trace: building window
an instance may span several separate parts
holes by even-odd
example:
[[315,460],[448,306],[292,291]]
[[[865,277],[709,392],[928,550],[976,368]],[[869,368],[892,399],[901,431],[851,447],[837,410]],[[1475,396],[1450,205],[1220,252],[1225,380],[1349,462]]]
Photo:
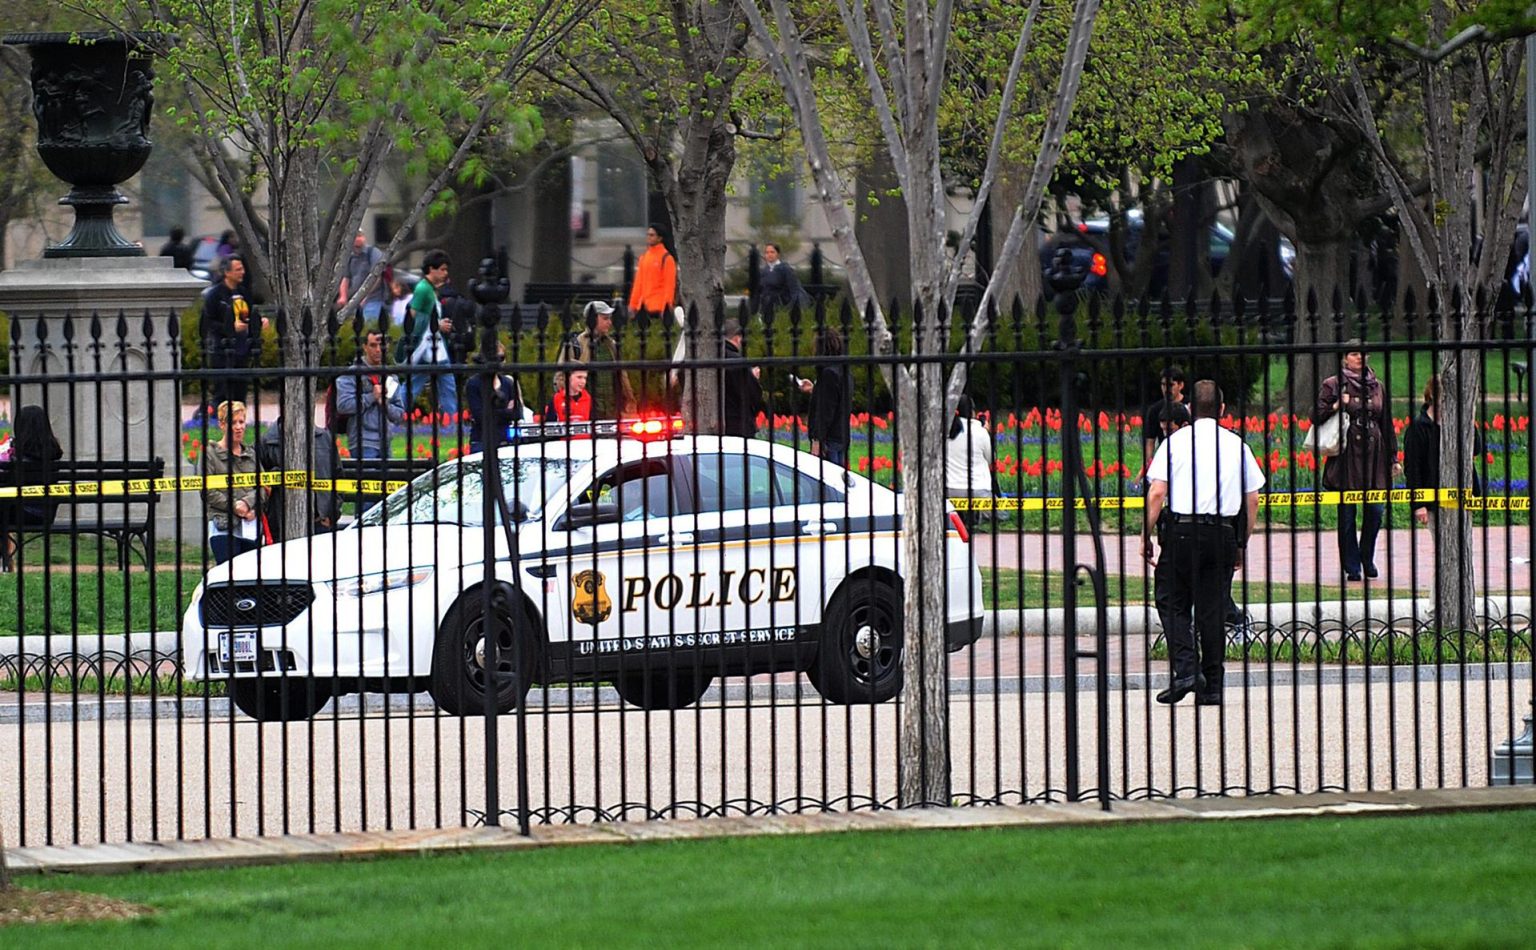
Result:
[[647,180],[645,166],[628,143],[606,143],[596,146],[597,159],[598,223],[601,228],[644,228],[647,224]]
[[187,184],[189,176],[174,155],[166,151],[152,152],[142,172],[139,185],[143,234],[150,236],[167,236],[173,227],[189,228],[190,203]]

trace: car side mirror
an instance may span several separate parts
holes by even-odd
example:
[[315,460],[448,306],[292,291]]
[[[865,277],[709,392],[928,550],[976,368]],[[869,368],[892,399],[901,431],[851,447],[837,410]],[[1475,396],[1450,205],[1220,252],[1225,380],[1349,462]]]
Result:
[[572,505],[560,518],[554,526],[556,530],[571,530],[603,524],[616,523],[621,520],[621,513],[618,505],[614,503],[594,502],[593,503]]

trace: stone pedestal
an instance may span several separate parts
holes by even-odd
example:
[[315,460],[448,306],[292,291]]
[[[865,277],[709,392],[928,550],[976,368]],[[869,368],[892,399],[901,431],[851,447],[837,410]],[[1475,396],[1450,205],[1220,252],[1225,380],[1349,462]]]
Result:
[[[171,332],[207,286],[163,257],[34,259],[0,274],[0,308],[12,322],[10,338],[0,342],[10,352],[10,402],[12,419],[20,405],[43,405],[66,457],[77,460],[165,459],[167,476],[199,473],[178,458],[182,450],[181,355],[179,338]],[[174,497],[162,496],[162,538],[174,521]]]

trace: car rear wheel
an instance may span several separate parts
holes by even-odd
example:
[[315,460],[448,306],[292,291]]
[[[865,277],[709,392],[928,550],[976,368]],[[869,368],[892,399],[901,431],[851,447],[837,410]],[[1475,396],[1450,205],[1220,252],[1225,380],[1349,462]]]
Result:
[[230,683],[229,690],[234,705],[249,717],[263,722],[284,722],[310,719],[323,708],[333,695],[330,684],[307,677],[261,677],[253,679],[236,679]]
[[[536,659],[534,639],[525,613],[514,606],[511,593],[500,587],[493,590],[490,615],[485,614],[485,593],[478,589],[464,594],[449,611],[437,634],[429,691],[439,707],[449,714],[469,716],[483,715],[486,691],[493,691],[496,712],[507,713],[524,701],[530,688]],[[495,669],[488,671],[486,660],[488,638],[496,644]]]
[[681,709],[695,704],[703,695],[713,681],[713,677],[693,667],[689,666],[672,669],[657,669],[621,673],[614,678],[613,684],[620,697],[630,704],[646,710],[660,710]]
[[899,589],[883,580],[867,578],[851,579],[835,597],[824,614],[818,655],[807,672],[811,682],[828,701],[841,704],[886,702],[896,696],[901,687],[902,619],[902,598]]

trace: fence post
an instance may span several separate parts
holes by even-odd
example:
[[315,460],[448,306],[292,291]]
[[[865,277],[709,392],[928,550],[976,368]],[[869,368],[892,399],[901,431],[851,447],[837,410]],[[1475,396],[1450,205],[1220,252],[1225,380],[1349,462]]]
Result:
[[1079,347],[1075,325],[1076,311],[1061,311],[1056,349],[1062,354],[1059,363],[1059,382],[1061,398],[1063,564],[1065,568],[1063,593],[1064,727],[1066,789],[1068,801],[1078,800],[1080,793],[1079,732],[1078,727],[1076,597],[1073,566],[1077,563],[1076,525],[1077,477],[1081,469],[1077,398],[1075,393],[1077,368],[1075,356]]

